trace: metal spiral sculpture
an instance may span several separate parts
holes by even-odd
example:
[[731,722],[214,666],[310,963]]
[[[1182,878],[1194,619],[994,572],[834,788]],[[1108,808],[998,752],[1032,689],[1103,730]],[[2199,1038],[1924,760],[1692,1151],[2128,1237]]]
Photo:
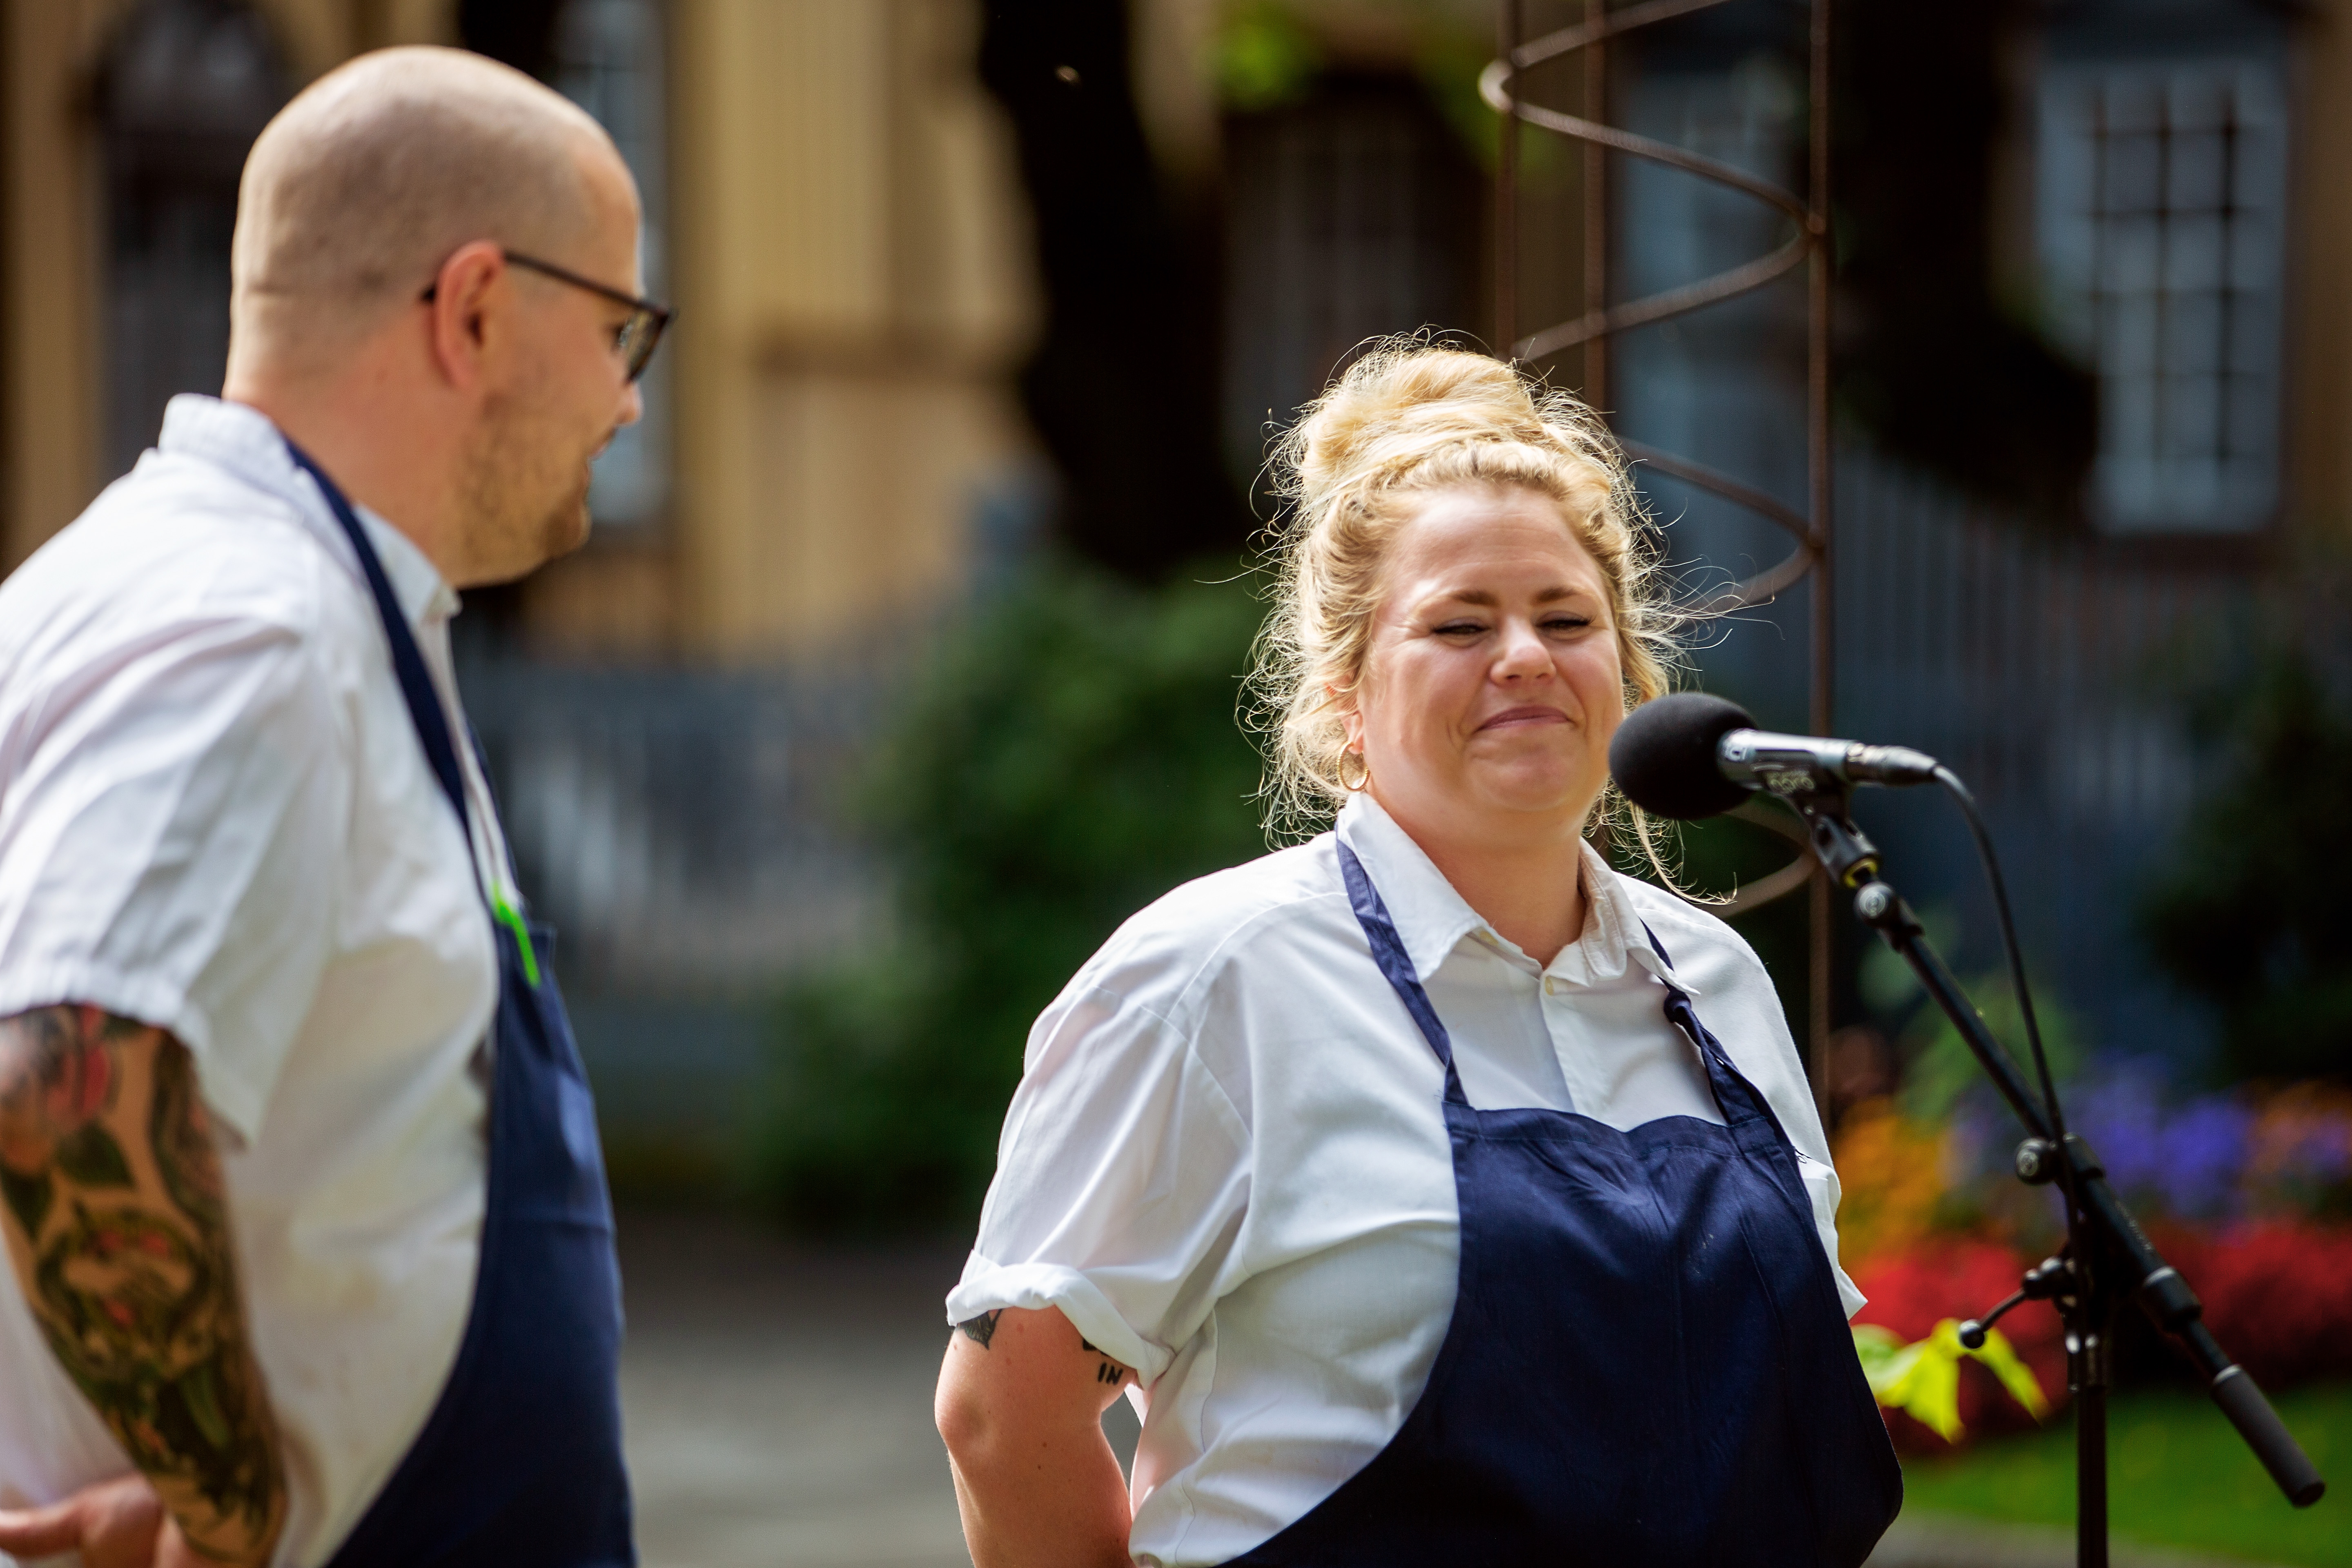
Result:
[[[1598,406],[1605,395],[1606,344],[1616,333],[1680,317],[1762,287],[1803,265],[1808,273],[1808,508],[1802,514],[1755,488],[1683,457],[1620,438],[1629,458],[1763,516],[1792,536],[1795,546],[1780,563],[1687,607],[1715,615],[1766,601],[1811,576],[1809,726],[1814,734],[1832,732],[1833,598],[1830,407],[1829,76],[1831,0],[1811,0],[1809,32],[1809,192],[1801,196],[1724,162],[1621,129],[1597,116],[1606,96],[1605,43],[1637,29],[1730,3],[1727,0],[1653,0],[1612,10],[1607,0],[1585,0],[1583,21],[1528,41],[1521,36],[1525,0],[1500,0],[1501,55],[1481,74],[1481,94],[1507,120],[1496,201],[1496,334],[1522,362],[1538,362],[1576,347],[1587,349],[1584,398]],[[1742,193],[1785,214],[1795,232],[1775,250],[1710,277],[1643,298],[1613,303],[1607,299],[1608,216],[1604,159],[1610,151],[1666,165]],[[1516,318],[1518,255],[1517,174],[1520,123],[1570,139],[1583,145],[1583,313],[1521,336]],[[1817,1088],[1823,1080],[1829,1018],[1831,934],[1829,886],[1802,848],[1791,864],[1739,890],[1723,912],[1743,912],[1811,883],[1811,1042]],[[1528,100],[1518,91],[1520,75],[1538,66],[1581,51],[1585,115],[1571,114]]]

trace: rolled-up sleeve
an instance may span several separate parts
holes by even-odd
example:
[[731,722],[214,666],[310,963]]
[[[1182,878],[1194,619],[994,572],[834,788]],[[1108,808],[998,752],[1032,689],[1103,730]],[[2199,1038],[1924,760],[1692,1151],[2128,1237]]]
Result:
[[240,1137],[253,1137],[332,949],[339,852],[350,809],[350,773],[329,678],[299,629],[266,619],[232,616],[189,621],[42,669],[37,690],[13,689],[0,763],[0,1016],[68,1001],[93,1005],[170,1030],[192,1050],[207,1102]]
[[1090,1343],[1153,1383],[1206,1316],[1220,1269],[1238,1231],[1248,1197],[1248,1140],[1243,1120],[1179,1028],[1129,991],[1112,991],[1083,974],[1032,1030],[1024,1076],[1011,1105],[974,1251],[946,1307],[951,1323],[1003,1308],[1059,1309]]

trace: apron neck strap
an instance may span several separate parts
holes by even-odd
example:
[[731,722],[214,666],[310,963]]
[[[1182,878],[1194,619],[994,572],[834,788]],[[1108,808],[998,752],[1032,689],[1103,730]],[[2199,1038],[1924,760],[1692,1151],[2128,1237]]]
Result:
[[[1688,994],[1671,981],[1660,978],[1667,992],[1664,1013],[1686,1037],[1700,1057],[1719,1107],[1730,1126],[1753,1120],[1769,1127],[1775,1138],[1786,1142],[1778,1118],[1764,1097],[1733,1063],[1727,1049],[1700,1019]],[[1643,927],[1654,951],[1669,965],[1673,961],[1645,921]]]
[[1335,837],[1334,841],[1351,906],[1366,935],[1376,964],[1398,994],[1444,1068],[1446,1102],[1466,1106],[1467,1102],[1453,1058],[1448,1033],[1437,1016],[1381,898],[1352,849]]
[[289,437],[286,446],[295,463],[311,477],[352,546],[372,595],[390,646],[393,665],[414,726],[441,788],[465,832],[468,819],[462,775],[446,711],[410,627],[393,592],[380,559],[348,499],[323,469]]

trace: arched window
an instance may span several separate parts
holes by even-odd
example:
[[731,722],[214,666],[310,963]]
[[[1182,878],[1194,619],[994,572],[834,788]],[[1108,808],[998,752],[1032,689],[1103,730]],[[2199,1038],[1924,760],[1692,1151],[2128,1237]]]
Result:
[[107,265],[103,312],[106,370],[105,458],[109,477],[126,471],[157,436],[164,405],[175,393],[220,391],[228,341],[229,264],[238,177],[252,141],[288,96],[278,56],[259,17],[237,0],[145,0],[127,18],[107,58],[97,93],[103,145]]

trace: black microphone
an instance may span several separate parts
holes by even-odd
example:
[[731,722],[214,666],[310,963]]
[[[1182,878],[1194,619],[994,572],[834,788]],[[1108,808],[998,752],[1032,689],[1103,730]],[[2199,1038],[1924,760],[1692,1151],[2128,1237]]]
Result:
[[1938,763],[1931,757],[1912,749],[1760,731],[1744,710],[1722,698],[1683,692],[1645,703],[1623,721],[1609,750],[1612,770],[1621,789],[1634,805],[1656,816],[1689,820],[1720,815],[1759,789],[1784,795],[1839,789],[1853,784],[1909,785],[1933,782]]

